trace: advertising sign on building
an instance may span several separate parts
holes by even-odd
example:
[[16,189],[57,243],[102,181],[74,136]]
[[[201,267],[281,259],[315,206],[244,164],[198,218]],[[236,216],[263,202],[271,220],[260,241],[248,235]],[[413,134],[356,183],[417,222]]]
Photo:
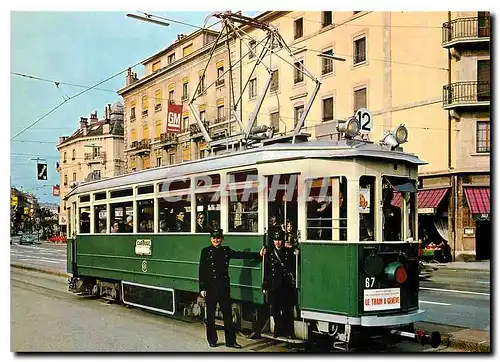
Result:
[[54,185],[52,188],[53,197],[54,196],[59,196],[60,194],[60,189],[59,185]]
[[182,108],[182,105],[170,104],[168,104],[167,109],[167,132],[178,133],[182,132],[181,131]]

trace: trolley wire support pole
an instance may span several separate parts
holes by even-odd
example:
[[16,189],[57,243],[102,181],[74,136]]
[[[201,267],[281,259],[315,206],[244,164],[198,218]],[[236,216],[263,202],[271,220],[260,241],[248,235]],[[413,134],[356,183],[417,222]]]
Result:
[[256,120],[261,107],[265,96],[269,88],[275,71],[270,71],[268,79],[256,104],[254,110],[251,115],[247,124],[247,128],[245,134],[245,138],[248,140],[254,124]]
[[297,124],[294,130],[292,141],[292,145],[293,143],[294,145],[296,136],[298,135],[303,125],[313,103],[316,96],[319,91],[321,84],[320,80],[316,80],[316,84],[310,99],[309,100],[302,114],[300,119]]

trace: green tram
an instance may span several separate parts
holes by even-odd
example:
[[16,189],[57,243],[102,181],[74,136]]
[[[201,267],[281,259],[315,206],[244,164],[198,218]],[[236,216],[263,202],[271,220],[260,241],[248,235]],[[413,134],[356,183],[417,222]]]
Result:
[[[413,329],[413,323],[422,319],[424,311],[419,309],[419,274],[416,191],[418,166],[426,163],[416,156],[384,145],[362,140],[344,139],[337,141],[308,140],[298,137],[292,142],[277,142],[274,138],[258,147],[78,185],[66,197],[69,231],[67,269],[71,273],[70,290],[76,293],[89,294],[171,315],[176,314],[204,317],[204,301],[198,290],[198,268],[201,249],[209,244],[209,228],[216,224],[224,230],[225,244],[236,250],[259,251],[266,239],[270,219],[276,218],[279,224],[289,223],[298,240],[297,277],[298,303],[295,314],[295,334],[297,339],[308,340],[316,334],[327,335],[340,348],[349,348],[371,336],[380,335],[411,338],[437,346],[440,342],[439,333],[427,334]],[[261,287],[263,272],[261,262],[253,260],[233,260],[230,265],[231,295],[233,302],[233,318],[241,330],[266,328],[273,331],[272,319],[263,324],[266,307]]]

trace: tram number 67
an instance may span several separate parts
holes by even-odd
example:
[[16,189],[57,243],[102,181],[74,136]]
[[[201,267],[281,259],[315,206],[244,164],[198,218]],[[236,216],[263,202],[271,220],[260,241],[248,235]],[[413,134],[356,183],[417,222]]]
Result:
[[365,280],[365,288],[372,288],[374,284],[375,278],[376,277],[366,277]]
[[363,108],[359,108],[356,112],[355,116],[360,125],[360,133],[363,134],[369,134],[371,131],[373,127],[373,120],[372,116],[368,110],[369,109]]

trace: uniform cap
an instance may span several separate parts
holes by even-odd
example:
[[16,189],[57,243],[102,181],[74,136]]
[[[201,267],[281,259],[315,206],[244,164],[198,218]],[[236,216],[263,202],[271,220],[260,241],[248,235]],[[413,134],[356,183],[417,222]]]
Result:
[[210,233],[210,237],[215,237],[222,238],[223,236],[223,230],[219,228],[214,228]]
[[284,232],[281,230],[275,230],[272,234],[271,236],[273,241],[276,240],[284,240],[285,238]]

